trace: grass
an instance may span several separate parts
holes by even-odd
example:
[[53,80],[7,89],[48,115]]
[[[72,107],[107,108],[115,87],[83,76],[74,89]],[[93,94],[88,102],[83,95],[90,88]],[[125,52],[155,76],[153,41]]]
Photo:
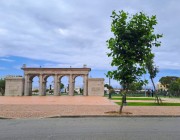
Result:
[[[130,100],[155,100],[155,98],[149,97],[145,98],[147,97],[140,97],[142,98],[134,97],[128,97],[125,99]],[[123,98],[117,97],[112,97],[111,100],[121,100]]]
[[[128,102],[127,105],[128,106],[180,106],[180,103],[162,103],[159,105],[157,103],[143,102]],[[115,102],[119,105],[122,103],[120,102]]]

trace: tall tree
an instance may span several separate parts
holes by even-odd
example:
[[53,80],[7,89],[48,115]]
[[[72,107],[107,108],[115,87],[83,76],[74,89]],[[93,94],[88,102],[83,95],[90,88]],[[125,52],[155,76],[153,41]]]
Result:
[[149,74],[150,78],[151,81],[153,85],[154,91],[156,90],[154,82],[154,80],[153,80],[156,76],[159,71],[157,66],[155,66],[153,58],[154,58],[154,55],[149,56],[146,60],[146,65],[145,66]]
[[[114,37],[107,40],[107,44],[108,48],[110,51],[107,55],[112,58],[111,66],[113,66],[115,70],[109,71],[107,72],[108,77],[112,78],[120,82],[121,86],[122,84],[124,88],[125,97],[130,84],[137,82],[144,83],[144,82],[141,78],[141,77],[146,71],[144,66],[147,58],[152,55],[151,49],[154,46],[158,47],[162,43],[158,41],[158,39],[163,36],[159,34],[154,34],[154,27],[157,23],[156,18],[156,16],[152,16],[150,17],[141,12],[136,14],[132,16],[129,16],[129,14],[123,11],[119,11],[117,14],[114,10],[111,17],[112,19],[111,30],[114,35]],[[124,102],[122,102],[119,113],[122,113],[123,103]]]

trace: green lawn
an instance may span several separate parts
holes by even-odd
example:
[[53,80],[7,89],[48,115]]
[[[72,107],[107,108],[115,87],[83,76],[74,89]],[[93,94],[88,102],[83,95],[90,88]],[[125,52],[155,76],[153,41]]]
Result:
[[[128,97],[125,99],[130,100],[155,100],[155,98],[149,97],[139,97],[141,98],[135,97]],[[111,100],[121,100],[123,98],[117,97],[112,97]]]
[[[159,105],[157,103],[145,102],[128,102],[127,105],[128,106],[180,106],[180,103],[162,103]],[[120,102],[115,102],[119,105],[122,103]]]

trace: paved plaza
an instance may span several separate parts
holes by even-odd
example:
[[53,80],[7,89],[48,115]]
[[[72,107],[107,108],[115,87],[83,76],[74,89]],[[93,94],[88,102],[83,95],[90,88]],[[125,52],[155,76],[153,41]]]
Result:
[[[118,111],[120,107],[106,97],[92,96],[39,96],[15,97],[1,96],[0,99],[0,117],[3,118],[36,118],[59,117],[74,117],[105,116],[119,116],[119,115],[111,113],[106,113],[109,112]],[[180,107],[164,106],[151,106],[147,107],[140,106],[134,107],[136,106],[125,106],[123,110],[125,112],[120,116],[180,116]]]

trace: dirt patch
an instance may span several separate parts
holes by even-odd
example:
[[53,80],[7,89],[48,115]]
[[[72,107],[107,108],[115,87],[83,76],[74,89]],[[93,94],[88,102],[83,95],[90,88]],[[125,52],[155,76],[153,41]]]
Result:
[[105,114],[114,115],[132,115],[134,113],[128,112],[124,112],[120,113],[117,111],[108,111],[110,112],[105,112]]

